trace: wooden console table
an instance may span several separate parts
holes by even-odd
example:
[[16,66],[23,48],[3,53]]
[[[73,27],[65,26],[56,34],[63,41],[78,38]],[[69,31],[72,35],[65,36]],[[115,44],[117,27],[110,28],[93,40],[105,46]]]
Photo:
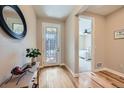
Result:
[[17,80],[17,77],[16,76],[11,79],[13,80],[10,80],[6,85],[5,83],[0,87],[5,88],[33,88],[35,84],[36,85],[37,85],[38,88],[39,86],[39,74],[40,70],[39,66],[40,62],[35,62],[37,63],[33,66],[31,67],[33,68],[28,69],[32,72],[34,73],[26,72],[25,74],[20,80],[18,83],[19,84],[16,84]]

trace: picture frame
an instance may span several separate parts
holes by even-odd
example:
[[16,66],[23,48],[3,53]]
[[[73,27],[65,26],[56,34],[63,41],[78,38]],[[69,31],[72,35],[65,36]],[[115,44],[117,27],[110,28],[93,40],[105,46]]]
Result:
[[114,39],[124,39],[124,29],[120,29],[120,30],[114,32]]

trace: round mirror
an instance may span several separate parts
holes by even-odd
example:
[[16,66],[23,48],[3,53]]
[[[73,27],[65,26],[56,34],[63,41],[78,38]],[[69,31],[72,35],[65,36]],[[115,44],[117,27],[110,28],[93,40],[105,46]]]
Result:
[[11,36],[17,39],[19,39],[23,38],[26,34],[26,29],[27,31],[26,27],[26,23],[23,15],[21,11],[17,6],[13,5],[14,6],[8,5],[4,5],[6,6],[0,6],[0,11],[1,15],[0,19],[1,21],[1,25],[6,32]]
[[17,34],[19,34],[19,35],[23,33],[24,29],[24,27],[21,19],[17,12],[12,8],[8,6],[7,6],[3,8],[3,16],[5,21],[7,25],[11,30],[12,31]]

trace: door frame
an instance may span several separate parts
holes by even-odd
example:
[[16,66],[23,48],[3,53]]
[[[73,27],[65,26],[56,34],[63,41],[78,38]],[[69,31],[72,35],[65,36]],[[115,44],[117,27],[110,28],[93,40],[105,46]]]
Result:
[[[92,20],[92,23],[91,26],[92,26],[92,32],[91,32],[91,59],[93,59],[91,60],[91,72],[94,72],[95,69],[95,60],[94,59],[95,59],[95,47],[94,47],[94,18],[92,16],[87,16],[87,15],[81,15],[78,17],[79,20],[81,18],[91,19]],[[79,42],[79,32],[78,32],[78,42]],[[79,47],[78,47],[78,55],[79,55]],[[80,67],[79,66],[80,66],[80,63],[79,66],[78,66],[79,70],[78,71],[80,70]],[[78,43],[78,46],[79,46],[79,43]],[[78,62],[79,62],[79,59]],[[79,27],[79,25],[78,26]],[[79,73],[80,73],[80,72]]]
[[[43,22],[42,25],[42,63],[43,67],[46,66],[51,66],[60,65],[61,63],[61,28],[60,24],[51,23]],[[46,26],[52,27],[50,26],[55,27],[57,27],[58,31],[58,44],[59,50],[57,60],[58,62],[55,64],[45,64],[45,43],[44,42],[45,38],[44,40],[45,36],[44,38],[45,31],[46,30],[44,30]]]

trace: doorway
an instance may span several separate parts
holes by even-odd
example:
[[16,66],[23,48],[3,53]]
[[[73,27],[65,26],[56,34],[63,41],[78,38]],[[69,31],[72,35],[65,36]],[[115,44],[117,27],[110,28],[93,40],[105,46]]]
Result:
[[93,21],[91,17],[81,16],[79,18],[79,73],[86,72],[90,72],[92,69],[92,34],[93,28],[92,27]]
[[42,57],[43,66],[60,65],[59,64],[61,60],[61,53],[60,49],[61,51],[60,47],[61,49],[60,44],[61,44],[60,41],[60,25],[58,24],[47,23],[43,23],[43,28],[42,35],[43,39],[42,40],[42,44],[43,58]]

